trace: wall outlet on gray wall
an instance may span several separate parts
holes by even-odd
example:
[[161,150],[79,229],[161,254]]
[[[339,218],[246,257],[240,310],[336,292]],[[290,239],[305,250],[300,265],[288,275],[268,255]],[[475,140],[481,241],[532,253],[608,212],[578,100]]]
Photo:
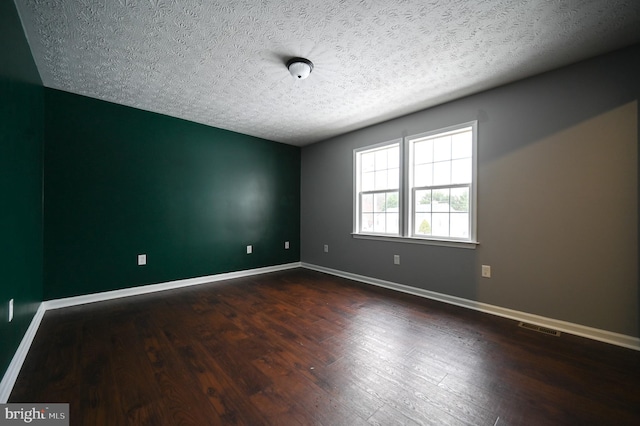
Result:
[[490,278],[491,276],[491,266],[489,265],[482,265],[481,275],[485,278]]

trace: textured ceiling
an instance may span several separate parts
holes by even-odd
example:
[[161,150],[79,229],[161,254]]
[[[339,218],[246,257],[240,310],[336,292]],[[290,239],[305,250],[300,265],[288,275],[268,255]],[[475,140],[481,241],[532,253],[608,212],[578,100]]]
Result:
[[[15,0],[42,80],[45,86],[294,145],[308,144],[619,48],[640,42],[640,0],[359,0]],[[303,56],[314,62],[315,69],[307,80],[294,80],[284,64],[292,56]]]

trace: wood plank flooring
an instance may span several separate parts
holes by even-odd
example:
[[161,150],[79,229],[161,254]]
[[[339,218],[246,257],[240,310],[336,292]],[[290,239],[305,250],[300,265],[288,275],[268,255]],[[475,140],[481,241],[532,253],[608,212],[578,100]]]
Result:
[[69,402],[71,425],[489,425],[640,425],[640,352],[564,334],[558,338],[518,327],[516,322],[303,269],[296,269],[47,312],[44,318],[11,395],[10,402]]

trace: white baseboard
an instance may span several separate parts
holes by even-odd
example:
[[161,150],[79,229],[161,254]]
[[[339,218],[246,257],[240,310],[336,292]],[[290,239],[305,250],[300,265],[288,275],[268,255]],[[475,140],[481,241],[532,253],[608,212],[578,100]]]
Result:
[[301,267],[357,281],[423,297],[474,310],[554,329],[571,334],[611,344],[640,351],[640,338],[555,319],[545,317],[457,297],[396,283],[351,273],[303,262]]
[[279,271],[301,267],[300,262],[286,264],[259,268],[192,278],[128,288],[91,294],[58,299],[50,300],[43,302],[45,310],[49,310],[103,301],[151,293],[167,290],[209,283],[219,281]]
[[292,263],[239,271],[167,282],[104,292],[66,298],[50,300],[42,302],[33,318],[0,383],[0,404],[7,402],[19,373],[45,312],[49,310],[126,297],[145,294],[184,287],[249,276],[279,271],[301,267],[300,261]]
[[35,336],[40,324],[46,310],[42,302],[38,308],[17,349],[0,383],[0,404],[6,403],[9,397],[27,354]]

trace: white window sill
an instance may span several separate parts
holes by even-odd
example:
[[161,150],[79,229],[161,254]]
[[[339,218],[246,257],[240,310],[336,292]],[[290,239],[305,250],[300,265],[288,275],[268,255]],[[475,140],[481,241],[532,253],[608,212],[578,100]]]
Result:
[[372,234],[352,233],[352,237],[358,239],[362,239],[397,242],[406,243],[441,246],[450,247],[470,249],[475,249],[479,242],[475,241],[465,241],[442,239],[435,239],[417,238],[398,236]]

